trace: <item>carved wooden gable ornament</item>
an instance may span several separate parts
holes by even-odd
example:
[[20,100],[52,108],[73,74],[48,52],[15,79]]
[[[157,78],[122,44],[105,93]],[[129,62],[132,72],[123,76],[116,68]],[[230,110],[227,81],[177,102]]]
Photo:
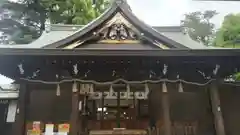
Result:
[[99,42],[102,43],[140,43],[139,38],[139,36],[140,32],[130,23],[119,13],[117,13],[110,21],[105,24],[105,26],[96,33],[99,34],[100,38]]

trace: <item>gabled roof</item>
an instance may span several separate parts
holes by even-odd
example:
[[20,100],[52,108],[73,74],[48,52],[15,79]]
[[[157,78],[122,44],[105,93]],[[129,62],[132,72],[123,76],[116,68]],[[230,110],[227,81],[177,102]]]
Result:
[[[39,38],[31,43],[27,44],[22,44],[4,45],[0,45],[0,48],[41,48],[45,46],[53,43],[66,38],[71,35],[75,33],[85,25],[75,25],[55,24],[50,24],[52,25],[47,25],[46,28],[47,28]],[[163,35],[191,49],[217,49],[219,48],[212,47],[208,47],[202,44],[191,39],[187,34],[183,32],[181,27],[179,26],[152,26],[152,28],[153,28]]]
[[[90,40],[94,39],[97,34],[104,31],[103,27],[107,27],[108,28],[112,27],[116,21],[119,16],[123,17],[120,20],[124,23],[123,26],[128,26],[125,28],[129,29],[127,28],[134,27],[130,29],[134,31],[133,33],[140,37],[140,38],[145,40],[149,42],[151,45],[155,45],[155,47],[163,49],[176,48],[189,48],[184,45],[171,39],[164,35],[163,35],[153,28],[139,20],[132,12],[129,6],[125,0],[116,0],[112,3],[111,7],[107,10],[100,16],[93,21],[83,27],[75,33],[71,35],[66,38],[45,46],[43,47],[46,48],[65,48],[71,45],[70,49],[76,48],[78,46],[83,44],[89,40]],[[114,20],[115,22],[111,22]]]
[[[90,45],[82,45],[85,37],[89,37],[94,38],[94,32],[99,31],[99,29],[109,26],[105,23],[111,22],[115,18],[115,20],[117,15],[122,15],[120,19],[124,20],[126,23],[130,23],[130,25],[134,25],[137,35],[146,39],[152,44],[142,45],[138,44],[137,49],[145,49],[147,50],[152,48],[157,49],[162,48],[167,49],[171,48],[196,49],[220,49],[215,47],[208,47],[202,44],[191,39],[187,34],[183,32],[182,28],[179,26],[161,26],[163,27],[155,26],[149,26],[140,21],[132,12],[128,4],[123,0],[115,0],[110,8],[107,10],[100,16],[88,24],[84,26],[85,25],[76,25],[54,24],[46,25],[46,29],[40,37],[36,40],[29,44],[13,45],[0,45],[0,48],[65,48],[66,45],[71,47],[67,49],[72,49],[77,46],[83,47],[85,49],[97,49],[97,47],[102,46],[109,47],[110,44],[104,44],[100,43],[100,44],[93,43]],[[128,45],[127,49],[135,49],[136,43],[134,46],[127,44],[122,45],[118,45],[123,47],[122,49]],[[114,49],[115,46],[110,46]]]

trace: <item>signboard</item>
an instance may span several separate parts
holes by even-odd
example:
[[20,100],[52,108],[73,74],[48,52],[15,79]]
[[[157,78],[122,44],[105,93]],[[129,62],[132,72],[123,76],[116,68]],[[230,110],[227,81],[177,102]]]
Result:
[[45,127],[45,134],[48,135],[53,135],[54,133],[54,124],[46,124]]
[[27,133],[29,133],[29,135],[41,135],[41,131],[35,130],[31,130]]
[[58,128],[58,132],[61,133],[68,133],[70,130],[70,125],[68,124],[59,124]]
[[31,135],[40,135],[41,133],[40,124],[42,123],[39,121],[34,121],[32,126],[32,130],[30,134]]

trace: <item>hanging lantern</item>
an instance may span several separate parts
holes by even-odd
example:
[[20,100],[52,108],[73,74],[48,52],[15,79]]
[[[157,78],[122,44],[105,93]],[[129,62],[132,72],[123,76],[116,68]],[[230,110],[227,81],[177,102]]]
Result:
[[74,92],[74,93],[78,91],[77,84],[78,83],[74,81],[72,88],[72,92]]
[[183,90],[183,86],[181,82],[180,81],[178,88],[178,92],[182,92],[180,93],[185,92]]
[[166,83],[164,81],[162,84],[162,92],[166,93],[168,91],[167,88]]
[[60,96],[61,93],[60,88],[60,84],[57,84],[57,88],[56,93],[57,96]]

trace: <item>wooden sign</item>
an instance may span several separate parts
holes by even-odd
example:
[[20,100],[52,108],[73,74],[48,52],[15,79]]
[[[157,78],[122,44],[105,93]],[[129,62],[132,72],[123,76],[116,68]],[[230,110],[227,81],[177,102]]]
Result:
[[46,124],[45,127],[45,134],[48,135],[53,135],[54,131],[54,124]]
[[28,131],[29,135],[41,135],[41,131],[35,130],[32,130]]
[[40,124],[42,123],[39,121],[34,121],[32,127],[32,129],[30,134],[33,135],[40,135],[41,133]]
[[68,124],[59,124],[58,128],[58,132],[64,133],[68,133],[70,129],[70,125]]

